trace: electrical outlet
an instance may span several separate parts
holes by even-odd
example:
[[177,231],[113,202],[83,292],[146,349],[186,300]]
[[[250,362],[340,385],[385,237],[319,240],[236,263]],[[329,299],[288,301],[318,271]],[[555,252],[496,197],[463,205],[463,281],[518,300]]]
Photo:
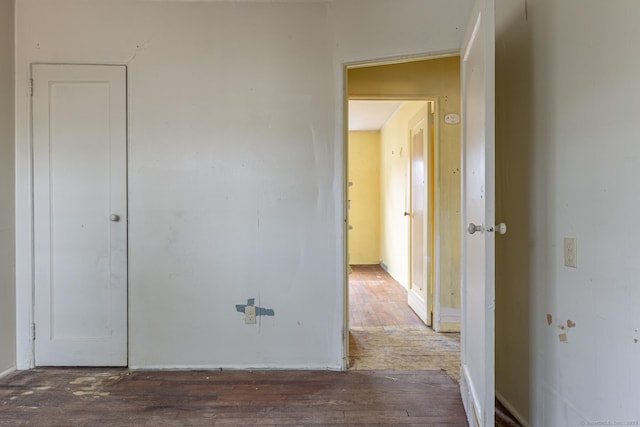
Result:
[[256,322],[256,310],[255,306],[246,306],[244,311],[245,315],[245,324],[255,324]]
[[577,268],[577,238],[564,238],[564,264],[565,266]]

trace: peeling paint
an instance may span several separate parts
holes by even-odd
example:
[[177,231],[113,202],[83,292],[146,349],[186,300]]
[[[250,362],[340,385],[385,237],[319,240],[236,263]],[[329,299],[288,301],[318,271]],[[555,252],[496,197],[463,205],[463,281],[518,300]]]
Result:
[[546,316],[548,325],[551,325],[553,321],[553,318],[551,314],[547,314]]
[[565,330],[566,329],[564,325],[560,324],[559,326],[558,324],[558,329],[563,330]]
[[567,320],[567,327],[570,328],[574,328],[576,325],[576,323],[571,320]]
[[567,343],[568,342],[567,335],[566,333],[563,333],[559,334],[559,341],[563,343]]
[[[256,316],[275,316],[275,310],[266,308],[256,306]],[[237,312],[241,313],[245,313],[245,308],[248,306],[254,306],[255,302],[255,298],[248,299],[246,304],[239,304],[235,305]]]

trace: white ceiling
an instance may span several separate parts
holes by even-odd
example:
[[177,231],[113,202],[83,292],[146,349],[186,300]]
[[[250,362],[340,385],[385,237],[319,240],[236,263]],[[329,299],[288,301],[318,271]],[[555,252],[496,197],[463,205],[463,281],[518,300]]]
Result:
[[349,120],[348,127],[349,131],[374,131],[381,130],[390,118],[393,116],[403,103],[403,101],[386,101],[376,100],[372,101],[358,100],[349,100]]

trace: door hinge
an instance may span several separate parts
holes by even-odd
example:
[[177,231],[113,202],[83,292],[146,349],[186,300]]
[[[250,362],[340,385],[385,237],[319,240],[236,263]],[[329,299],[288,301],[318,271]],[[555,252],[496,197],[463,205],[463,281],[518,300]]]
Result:
[[32,340],[36,341],[36,324],[34,323],[32,323]]
[[29,81],[29,96],[33,96],[33,90],[34,82],[33,78],[30,78]]

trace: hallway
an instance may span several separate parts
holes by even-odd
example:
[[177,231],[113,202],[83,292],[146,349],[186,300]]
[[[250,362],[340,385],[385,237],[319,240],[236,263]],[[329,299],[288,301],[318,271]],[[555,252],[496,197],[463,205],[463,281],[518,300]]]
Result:
[[459,377],[459,365],[460,337],[458,333],[437,333],[425,325],[413,312],[407,304],[407,291],[378,265],[354,265],[349,280],[349,316],[350,326],[349,363],[351,370],[443,370],[457,382]]

